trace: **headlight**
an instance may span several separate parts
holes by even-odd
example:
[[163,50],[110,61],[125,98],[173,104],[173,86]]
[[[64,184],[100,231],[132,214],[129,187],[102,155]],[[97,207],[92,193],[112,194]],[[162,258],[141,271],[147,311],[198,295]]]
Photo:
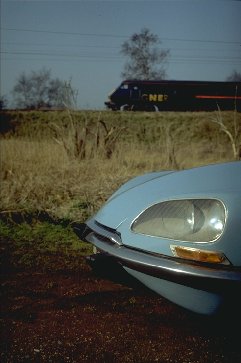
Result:
[[131,227],[132,231],[137,233],[170,239],[191,242],[208,242],[215,241],[223,232],[226,218],[224,205],[221,201],[214,199],[190,199],[186,200],[179,200],[165,201],[154,205],[148,208],[135,219]]

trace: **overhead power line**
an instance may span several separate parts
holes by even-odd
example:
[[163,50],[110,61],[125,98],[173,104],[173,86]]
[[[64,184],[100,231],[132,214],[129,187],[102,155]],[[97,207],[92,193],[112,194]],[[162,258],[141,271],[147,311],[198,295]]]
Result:
[[[120,55],[112,53],[92,53],[88,52],[84,53],[71,53],[51,52],[29,51],[1,51],[0,53],[6,55],[14,56],[15,58],[19,56],[37,56],[39,59],[43,57],[59,57],[58,61],[61,61],[60,57],[68,61],[72,61],[77,59],[80,60],[92,60],[98,62],[103,60],[112,62],[123,59]],[[223,57],[221,58],[217,56],[187,56],[178,55],[170,57],[169,63],[201,63],[205,64],[211,62],[215,64],[239,64],[241,59],[238,57]],[[17,59],[22,59],[21,57]]]
[[[41,30],[18,28],[2,28],[2,30],[11,31],[16,31],[40,33],[54,34],[71,35],[83,36],[96,37],[100,37],[121,38],[129,38],[129,36],[125,35],[108,34],[104,33],[89,33],[69,32],[57,31],[45,30]],[[231,41],[203,39],[196,39],[180,38],[176,38],[160,37],[160,40],[175,41],[187,42],[206,43],[227,44],[232,44],[241,46],[241,41]]]
[[[66,43],[60,42],[62,43],[53,43],[56,48],[74,48],[78,47],[78,49],[99,49],[97,48],[104,49],[119,49],[120,51],[120,45],[109,45],[91,44],[93,45],[87,44],[80,44],[77,42],[70,44],[71,43]],[[9,41],[4,41],[1,43],[3,47],[14,46],[37,47],[35,46],[44,47],[49,47],[53,48],[53,44],[52,43],[44,42],[31,42],[23,41],[25,42]],[[212,52],[223,52],[223,47],[217,48],[203,48],[197,47],[199,48],[187,47],[178,47],[172,46],[167,48],[170,49],[168,50],[191,52],[196,51],[201,52],[199,51]],[[233,47],[228,51],[233,52],[241,52],[241,48]],[[233,46],[232,43],[231,46]]]
[[129,36],[122,35],[104,34],[103,32],[102,34],[96,33],[87,33],[69,32],[58,31],[42,30],[26,29],[10,28],[2,28],[2,30],[13,31],[31,32],[40,33],[56,34],[69,35],[87,36],[102,37],[122,38],[124,38],[128,37]]

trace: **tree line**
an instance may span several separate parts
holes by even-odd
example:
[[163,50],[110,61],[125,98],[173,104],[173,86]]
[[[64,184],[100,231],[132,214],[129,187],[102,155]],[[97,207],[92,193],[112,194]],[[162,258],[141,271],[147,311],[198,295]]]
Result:
[[[60,109],[72,107],[76,102],[78,91],[72,87],[71,80],[66,81],[52,77],[51,70],[44,68],[38,71],[33,71],[27,74],[24,72],[17,78],[16,83],[12,91],[13,97],[17,108],[28,109]],[[169,49],[162,49],[160,40],[158,36],[152,33],[147,28],[143,28],[139,33],[135,33],[126,41],[122,44],[120,53],[127,59],[123,71],[121,75],[123,79],[156,80],[161,80],[166,78],[166,67],[170,53]],[[231,75],[227,77],[226,81],[241,81],[241,74],[234,70]],[[7,100],[6,96],[0,96],[0,109],[7,108]]]

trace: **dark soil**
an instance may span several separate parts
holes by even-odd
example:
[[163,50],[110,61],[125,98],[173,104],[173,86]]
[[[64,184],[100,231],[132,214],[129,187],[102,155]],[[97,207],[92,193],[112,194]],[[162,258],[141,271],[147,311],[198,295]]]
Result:
[[83,263],[78,271],[41,272],[33,269],[28,271],[18,270],[3,271],[1,285],[2,296],[1,301],[1,363],[38,362],[58,363],[91,362],[130,362],[142,363],[158,362],[194,363],[202,362],[219,363],[223,362],[230,363],[241,362],[241,340],[240,335],[235,328],[241,324],[234,321],[229,322],[229,317],[220,319],[206,318],[189,312],[173,304],[140,286],[131,287],[116,282],[112,282],[103,277],[98,277],[87,264]]

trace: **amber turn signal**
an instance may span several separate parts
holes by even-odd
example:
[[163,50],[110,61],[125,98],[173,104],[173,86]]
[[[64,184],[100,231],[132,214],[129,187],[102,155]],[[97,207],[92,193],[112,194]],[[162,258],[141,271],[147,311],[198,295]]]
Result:
[[175,256],[180,258],[192,260],[200,262],[212,263],[219,264],[229,264],[229,262],[225,256],[225,255],[219,252],[206,250],[199,249],[188,247],[179,246],[175,245],[171,245],[171,249],[174,255]]

